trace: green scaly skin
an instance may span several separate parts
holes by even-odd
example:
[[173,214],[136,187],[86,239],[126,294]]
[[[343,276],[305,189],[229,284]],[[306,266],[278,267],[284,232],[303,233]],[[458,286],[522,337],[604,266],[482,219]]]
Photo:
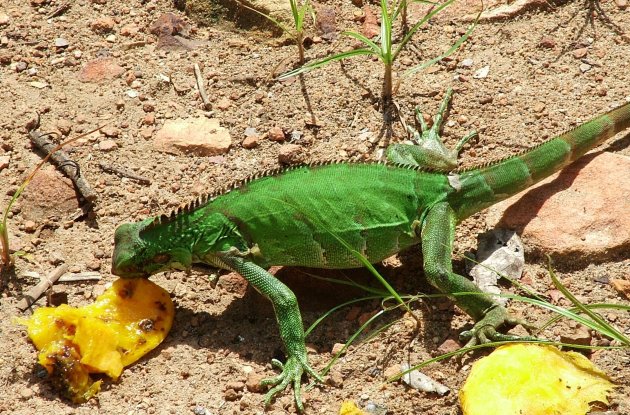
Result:
[[453,272],[451,258],[456,224],[495,203],[519,192],[566,166],[605,140],[630,126],[630,103],[622,106],[529,150],[525,153],[474,168],[447,171],[456,161],[457,153],[467,138],[461,139],[455,151],[447,151],[436,133],[451,95],[447,93],[432,132],[426,136],[427,128],[421,123],[424,135],[416,134],[421,141],[431,140],[430,146],[397,146],[387,154],[394,164],[370,163],[333,163],[287,168],[247,180],[217,194],[202,198],[166,216],[147,219],[141,222],[121,225],[116,231],[112,273],[125,278],[147,277],[158,272],[175,269],[189,269],[193,263],[202,263],[240,273],[263,295],[273,303],[282,338],[287,352],[287,361],[283,364],[274,360],[282,374],[263,382],[273,386],[264,399],[267,405],[276,394],[292,384],[298,409],[303,410],[300,394],[303,371],[321,382],[321,378],[308,364],[302,321],[296,297],[288,287],[265,270],[272,265],[324,268],[353,268],[362,266],[355,256],[340,242],[339,237],[374,264],[413,245],[422,244],[424,275],[442,293],[475,292],[475,296],[453,296],[453,300],[476,321],[474,328],[462,335],[472,343],[518,338],[500,333],[499,329],[521,323],[467,279]]

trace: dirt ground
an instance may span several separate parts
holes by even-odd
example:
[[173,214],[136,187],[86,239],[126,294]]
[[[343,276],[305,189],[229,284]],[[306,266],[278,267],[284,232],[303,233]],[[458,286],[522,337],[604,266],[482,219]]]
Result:
[[[0,156],[9,156],[10,164],[0,171],[0,206],[4,207],[26,174],[42,157],[30,146],[26,129],[36,112],[41,114],[41,131],[59,131],[72,137],[109,122],[112,138],[98,132],[72,147],[70,154],[99,195],[93,213],[36,220],[34,233],[22,200],[12,211],[9,224],[12,241],[30,254],[16,259],[15,271],[3,279],[0,303],[0,414],[261,414],[263,395],[243,388],[249,372],[266,377],[275,374],[269,360],[284,357],[271,306],[234,274],[221,277],[215,288],[202,273],[165,273],[152,278],[171,293],[177,307],[174,328],[162,345],[125,371],[118,383],[106,382],[98,398],[78,406],[60,398],[36,367],[36,352],[22,328],[14,323],[16,301],[37,279],[23,275],[29,270],[45,275],[64,261],[75,272],[95,270],[103,275],[100,281],[62,284],[54,290],[66,293],[70,305],[85,305],[116,278],[109,273],[114,229],[119,224],[164,212],[204,191],[211,191],[268,168],[278,167],[282,143],[262,138],[254,149],[243,148],[246,127],[254,127],[261,136],[273,127],[281,127],[300,149],[297,159],[305,162],[335,159],[375,159],[384,141],[377,142],[384,122],[378,103],[382,76],[379,63],[366,57],[334,64],[283,84],[272,80],[272,75],[291,68],[297,57],[295,46],[261,30],[232,27],[227,18],[207,27],[192,22],[189,38],[200,42],[193,51],[160,51],[148,27],[166,11],[181,15],[168,0],[69,2],[70,7],[54,18],[50,16],[63,2],[3,0],[0,10],[9,20],[0,24]],[[448,86],[456,90],[443,136],[449,145],[475,127],[482,137],[466,146],[460,161],[468,166],[509,155],[559,133],[630,98],[630,42],[630,11],[609,0],[591,4],[588,0],[543,5],[506,20],[479,24],[470,40],[453,57],[420,74],[402,80],[395,99],[409,124],[416,104],[432,115]],[[351,399],[376,414],[458,414],[457,393],[478,354],[459,363],[450,360],[429,366],[423,371],[452,389],[443,397],[418,392],[399,383],[382,386],[385,371],[401,362],[417,363],[439,354],[438,347],[472,324],[470,319],[445,301],[432,300],[415,306],[425,323],[415,340],[408,323],[397,310],[386,315],[372,329],[390,321],[394,324],[370,340],[357,344],[332,368],[333,385],[318,386],[305,393],[308,414],[335,414],[343,400]],[[192,64],[201,64],[214,117],[230,132],[233,143],[227,154],[209,157],[170,155],[154,149],[155,132],[166,120],[208,115],[197,93]],[[575,269],[570,258],[556,258],[557,272],[576,296],[588,303],[623,301],[607,282],[609,278],[630,278],[629,256]],[[476,5],[460,2],[419,31],[395,67],[398,72],[437,55],[448,48],[468,26],[457,17],[474,12]],[[380,309],[379,302],[370,301],[335,312],[308,337],[310,361],[317,370],[329,363],[334,344],[346,342],[362,320]],[[306,327],[333,306],[362,294],[310,278],[306,274],[330,275],[319,271],[284,269],[277,271],[297,293]],[[611,396],[611,413],[630,414],[630,353],[603,349],[589,355],[619,386]],[[432,292],[419,275],[421,260],[413,249],[379,268],[401,293]],[[78,72],[88,61],[108,55],[125,70],[119,77],[99,83],[81,83]],[[462,253],[474,249],[477,234],[485,230],[482,212],[459,226],[454,256],[456,269],[463,269]],[[337,29],[358,28],[362,8],[349,1],[323,3],[336,9]],[[529,286],[547,296],[553,286],[540,259],[525,258]],[[339,35],[335,40],[318,39],[306,52],[307,60],[355,46],[353,42]],[[150,186],[103,171],[98,164],[121,165],[152,180]],[[513,312],[539,324],[550,318],[547,312],[519,303],[509,306]],[[280,394],[267,414],[294,413],[292,393]],[[542,334],[552,340],[576,328],[563,322]],[[115,19],[111,33],[93,31],[92,22],[107,17]],[[627,314],[604,313],[628,333],[630,320]],[[371,278],[362,270],[332,275],[348,275],[367,283]],[[393,141],[405,138],[401,125],[394,124]],[[420,5],[411,8],[412,22],[424,13]],[[472,74],[488,64],[488,77],[476,78]],[[595,337],[591,344],[606,345],[610,341]],[[54,46],[57,38],[66,39],[69,45]],[[621,154],[630,155],[629,148],[613,148]]]

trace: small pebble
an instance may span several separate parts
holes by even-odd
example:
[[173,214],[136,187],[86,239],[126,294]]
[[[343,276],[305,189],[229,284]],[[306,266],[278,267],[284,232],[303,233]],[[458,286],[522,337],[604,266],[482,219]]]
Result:
[[28,400],[34,396],[34,391],[33,393],[32,389],[25,387],[20,390],[20,397],[24,400]]
[[489,73],[490,67],[489,65],[483,67],[478,70],[473,74],[473,78],[478,79],[483,79],[487,77]]
[[281,164],[297,164],[303,162],[305,154],[303,149],[301,146],[294,144],[286,144],[281,147],[278,155],[278,159]]
[[556,45],[556,43],[554,39],[549,37],[544,37],[540,40],[539,45],[542,47],[550,49],[554,48]]
[[110,151],[114,150],[118,148],[118,144],[113,140],[104,140],[100,142],[99,143],[99,150],[104,151]]
[[589,50],[586,48],[580,48],[574,50],[573,53],[574,58],[579,59],[585,58]]
[[239,395],[235,390],[231,389],[227,389],[224,393],[223,398],[224,396],[225,401],[236,401],[239,397]]
[[285,140],[285,135],[283,130],[279,127],[273,127],[269,130],[268,134],[268,138],[273,141],[280,142]]
[[259,393],[265,390],[265,387],[261,385],[261,381],[265,378],[263,376],[259,375],[254,372],[250,372],[247,376],[246,382],[245,384],[248,391],[256,393]]
[[69,42],[66,39],[62,38],[56,38],[54,42],[55,47],[58,48],[65,48],[69,46]]
[[34,221],[28,220],[24,222],[24,231],[28,233],[32,233],[36,231],[37,227],[37,225]]
[[335,343],[330,353],[336,356],[344,347],[346,345],[342,343]]

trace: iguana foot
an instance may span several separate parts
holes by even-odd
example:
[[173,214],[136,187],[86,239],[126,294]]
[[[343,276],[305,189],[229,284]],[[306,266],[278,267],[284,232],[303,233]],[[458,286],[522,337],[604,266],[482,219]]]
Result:
[[505,326],[512,327],[517,325],[521,325],[529,331],[535,327],[522,319],[516,318],[510,315],[505,308],[499,305],[495,305],[486,311],[484,317],[475,324],[471,330],[465,331],[460,334],[460,340],[467,342],[464,347],[468,347],[495,341],[521,341],[540,340],[530,336],[519,336],[500,333],[498,329]]
[[415,144],[411,145],[407,144],[393,144],[388,147],[386,155],[391,162],[418,167],[423,167],[432,169],[438,171],[449,172],[457,167],[457,158],[464,145],[473,137],[477,136],[477,132],[473,131],[468,134],[459,140],[454,149],[450,149],[445,146],[440,136],[441,127],[448,107],[454,91],[450,87],[446,92],[438,112],[433,119],[433,126],[429,128],[418,108],[416,108],[416,120],[419,125],[419,131],[408,125],[407,130]]
[[324,382],[323,378],[309,366],[306,357],[300,359],[295,356],[290,356],[284,364],[276,359],[272,359],[272,364],[281,370],[281,374],[272,378],[268,378],[261,381],[261,385],[269,385],[273,386],[265,396],[265,406],[269,406],[275,395],[287,388],[290,383],[293,383],[294,394],[295,398],[296,406],[299,412],[302,412],[304,409],[301,397],[301,382],[302,374],[305,372],[314,378],[319,382]]

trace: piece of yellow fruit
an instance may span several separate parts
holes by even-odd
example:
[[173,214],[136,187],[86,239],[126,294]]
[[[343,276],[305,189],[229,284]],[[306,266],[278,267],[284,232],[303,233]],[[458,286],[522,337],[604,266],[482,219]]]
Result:
[[607,404],[607,394],[614,386],[609,380],[606,374],[597,368],[583,355],[573,352],[563,352],[551,346],[520,343],[502,346],[486,357],[481,359],[474,364],[464,386],[461,390],[459,396],[464,415],[585,415],[589,410],[589,402],[599,401]]
[[339,415],[365,415],[365,413],[360,409],[359,409],[353,401],[344,401],[341,406],[339,411]]
[[27,327],[29,337],[39,351],[38,361],[74,402],[83,402],[99,391],[100,381],[92,383],[89,373],[103,373],[115,380],[120,376],[124,367],[136,361],[161,343],[171,328],[174,315],[174,307],[168,292],[149,280],[143,279],[119,279],[90,305],[78,308],[65,305],[57,307],[43,307],[36,310],[30,319],[19,321]]

